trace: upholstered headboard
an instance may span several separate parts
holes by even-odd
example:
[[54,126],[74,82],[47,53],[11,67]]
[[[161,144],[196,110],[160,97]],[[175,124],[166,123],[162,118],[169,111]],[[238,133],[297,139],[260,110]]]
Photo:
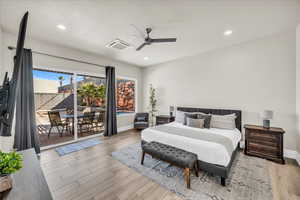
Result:
[[237,117],[236,120],[235,119],[237,130],[238,128],[241,132],[242,130],[242,112],[241,110],[237,110],[219,109],[214,109],[200,108],[182,107],[177,107],[177,110],[185,112],[202,112],[208,114],[224,115],[231,114],[235,113]]

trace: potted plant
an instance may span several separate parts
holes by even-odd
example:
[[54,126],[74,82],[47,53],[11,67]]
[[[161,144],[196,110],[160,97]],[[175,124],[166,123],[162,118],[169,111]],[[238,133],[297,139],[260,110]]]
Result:
[[12,174],[22,168],[22,155],[18,153],[15,152],[5,153],[1,151],[0,152],[0,192],[2,192],[8,190],[12,187],[12,180],[10,176]]
[[150,126],[154,126],[155,124],[155,114],[157,111],[156,107],[157,101],[156,96],[155,92],[156,93],[155,87],[154,89],[151,83],[150,85],[150,89],[149,104],[150,121]]

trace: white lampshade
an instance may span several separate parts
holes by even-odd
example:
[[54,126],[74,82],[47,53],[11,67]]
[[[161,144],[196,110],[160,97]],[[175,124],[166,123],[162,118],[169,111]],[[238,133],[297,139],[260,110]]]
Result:
[[264,119],[269,120],[273,118],[273,111],[271,110],[265,110],[261,113],[261,117]]

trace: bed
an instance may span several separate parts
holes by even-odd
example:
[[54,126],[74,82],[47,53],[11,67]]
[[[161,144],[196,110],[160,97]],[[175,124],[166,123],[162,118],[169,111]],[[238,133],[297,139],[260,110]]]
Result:
[[[207,172],[221,177],[221,183],[224,187],[234,159],[239,148],[239,143],[241,139],[241,110],[210,109],[198,108],[178,107],[177,110],[185,112],[200,112],[208,114],[212,114],[225,115],[234,113],[236,116],[235,123],[237,129],[231,130],[212,128],[208,129],[201,129],[189,127],[177,122],[173,122],[169,124],[163,125],[165,127],[155,128],[149,128],[142,131],[142,145],[151,141],[155,141],[169,145],[194,153],[198,155],[198,165],[200,169]],[[201,135],[197,134],[199,131],[205,134],[213,134],[225,138],[232,147],[229,151],[224,145],[218,143],[193,137],[193,135]],[[175,134],[172,133],[180,130],[184,133]]]

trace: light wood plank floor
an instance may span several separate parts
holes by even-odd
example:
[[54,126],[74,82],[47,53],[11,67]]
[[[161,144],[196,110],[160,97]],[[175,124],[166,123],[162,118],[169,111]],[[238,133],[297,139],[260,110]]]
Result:
[[[123,200],[127,199],[134,200],[179,200],[180,198],[173,193],[162,187],[158,184],[143,176],[112,158],[111,153],[130,144],[136,143],[140,141],[140,132],[131,130],[112,137],[101,137],[103,144],[61,157],[53,150],[54,149],[41,152],[41,165],[47,180],[54,199],[57,200],[97,200],[103,199],[108,200]],[[300,168],[294,161],[288,160],[286,165],[281,165],[269,162],[269,172],[271,176],[274,199],[279,200],[300,199]]]

